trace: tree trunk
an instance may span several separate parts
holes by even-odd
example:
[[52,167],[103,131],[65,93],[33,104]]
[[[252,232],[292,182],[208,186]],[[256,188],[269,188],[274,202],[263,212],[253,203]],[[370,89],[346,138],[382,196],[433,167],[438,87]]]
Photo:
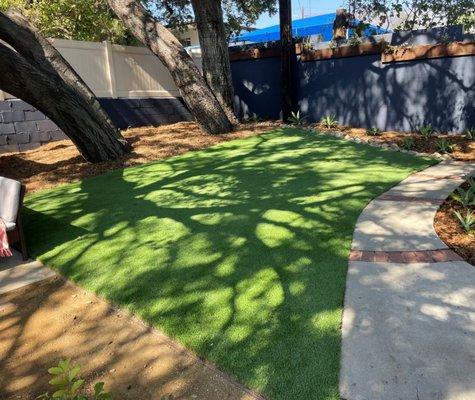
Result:
[[87,161],[92,162],[98,162],[116,159],[124,155],[128,146],[124,139],[120,139],[116,131],[106,132],[103,125],[98,121],[99,117],[95,111],[86,103],[79,98],[74,90],[62,82],[36,68],[17,53],[4,45],[0,44],[0,64],[2,72],[0,76],[0,88],[13,95],[24,100],[38,109],[58,125],[70,138]]
[[11,10],[7,13],[0,13],[0,38],[14,48],[16,52],[4,45],[0,45],[0,65],[2,72],[0,76],[0,88],[34,106],[52,120],[70,138],[87,161],[98,162],[120,158],[130,151],[130,147],[102,108],[94,95],[87,86],[53,46],[17,11]]
[[108,0],[110,7],[136,37],[156,55],[169,71],[184,101],[202,129],[209,133],[215,134],[228,132],[232,130],[233,126],[219,102],[201,75],[200,71],[184,48],[172,33],[152,17],[145,9],[139,0]]
[[229,118],[234,123],[238,123],[234,113],[233,90],[228,45],[226,38],[221,1],[219,0],[191,0],[195,16],[200,43],[202,51],[202,60],[203,74],[206,81],[214,93]]

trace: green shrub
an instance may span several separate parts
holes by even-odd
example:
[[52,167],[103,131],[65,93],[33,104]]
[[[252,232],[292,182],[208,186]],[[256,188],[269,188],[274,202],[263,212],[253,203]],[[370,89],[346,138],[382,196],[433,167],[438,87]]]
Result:
[[425,139],[429,139],[435,132],[435,130],[432,126],[431,124],[425,124],[419,128],[419,132]]
[[459,212],[455,210],[452,210],[453,214],[455,215],[458,220],[459,223],[466,233],[471,234],[475,225],[475,221],[474,212],[469,210],[466,210],[464,215],[463,215]]
[[248,118],[248,122],[252,122],[256,123],[258,122],[262,122],[262,118],[261,118],[255,113],[254,113]]
[[469,190],[473,191],[474,194],[475,192],[475,176],[466,176],[467,183],[468,183],[470,188]]
[[475,128],[468,128],[464,133],[464,137],[469,140],[475,140]]
[[451,153],[453,152],[455,148],[455,144],[451,144],[447,139],[443,138],[442,139],[438,139],[436,142],[439,152],[444,154]]
[[[89,400],[89,397],[79,393],[79,389],[83,386],[85,380],[77,378],[80,371],[80,366],[72,366],[70,359],[60,360],[57,366],[49,368],[48,371],[52,378],[49,382],[55,389],[54,393],[51,396],[48,392],[38,397],[37,400]],[[112,398],[108,393],[104,392],[104,382],[97,382],[94,388],[94,394],[91,400],[111,400]]]
[[329,129],[333,128],[337,126],[337,121],[335,117],[335,116],[330,115],[326,115],[321,119],[320,124]]
[[461,203],[464,208],[475,205],[475,185],[468,188],[470,189],[464,190],[463,188],[459,187],[456,192],[452,194],[452,198],[460,203]]
[[288,120],[289,122],[290,123],[294,125],[303,125],[304,121],[306,118],[305,116],[301,116],[300,111],[300,110],[296,112],[291,112],[291,115]]
[[414,138],[409,136],[410,137],[405,137],[402,144],[402,148],[406,150],[410,150],[414,148],[415,144],[415,142]]
[[366,130],[366,135],[373,136],[378,136],[382,133],[380,129],[376,128],[370,128]]

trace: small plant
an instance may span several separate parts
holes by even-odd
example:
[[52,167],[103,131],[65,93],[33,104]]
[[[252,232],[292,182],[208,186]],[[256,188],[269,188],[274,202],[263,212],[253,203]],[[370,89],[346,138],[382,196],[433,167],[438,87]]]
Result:
[[[59,361],[58,365],[48,369],[49,374],[52,375],[52,379],[48,382],[55,388],[55,392],[51,395],[46,393],[36,398],[38,400],[89,400],[89,397],[79,393],[79,389],[83,386],[85,380],[77,378],[80,371],[80,366],[72,366],[70,359],[68,359]],[[94,394],[91,400],[111,400],[112,398],[109,393],[104,392],[104,382],[97,382],[94,388]]]
[[263,120],[255,113],[253,113],[248,119],[249,122],[253,122],[255,123],[260,122]]
[[419,132],[425,139],[429,139],[435,132],[435,130],[432,126],[431,124],[428,124],[424,125],[419,128]]
[[320,124],[327,128],[327,129],[331,129],[337,126],[337,121],[335,117],[331,115],[326,115],[321,119]]
[[444,154],[451,153],[453,152],[455,148],[455,144],[451,144],[447,139],[443,138],[436,141],[437,147],[440,153]]
[[475,225],[475,219],[474,212],[472,211],[466,210],[464,215],[463,215],[459,212],[455,210],[452,210],[453,214],[455,215],[461,226],[467,234],[471,234]]
[[333,50],[339,47],[339,44],[337,40],[333,39],[329,42],[328,47]]
[[311,37],[306,37],[302,39],[302,46],[305,51],[309,51],[314,50],[314,46],[310,38]]
[[415,141],[413,137],[405,137],[402,144],[402,148],[406,150],[410,150],[414,148],[415,144]]
[[379,128],[371,128],[366,130],[366,135],[373,136],[377,136],[381,135],[382,132],[381,131]]
[[464,133],[464,137],[469,140],[475,140],[475,128],[468,128]]
[[360,36],[356,33],[354,35],[349,38],[348,42],[349,46],[354,47],[359,46],[362,42],[362,40]]
[[296,112],[291,112],[291,115],[288,120],[291,124],[296,125],[303,125],[304,121],[306,117],[305,116],[301,116],[300,111],[300,110]]
[[469,186],[469,190],[471,190],[474,194],[475,192],[475,176],[467,176],[465,177]]
[[464,208],[475,205],[475,186],[473,186],[466,190],[465,191],[462,187],[457,188],[457,192],[452,194],[452,198],[458,202],[461,203]]

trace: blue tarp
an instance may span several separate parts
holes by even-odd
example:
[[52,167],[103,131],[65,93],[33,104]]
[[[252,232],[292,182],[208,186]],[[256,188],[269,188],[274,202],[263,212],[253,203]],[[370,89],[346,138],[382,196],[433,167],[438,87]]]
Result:
[[[330,41],[332,38],[333,24],[336,14],[334,13],[320,15],[292,21],[292,34],[294,38],[299,37],[304,37],[314,35],[322,35],[324,41]],[[275,25],[269,27],[253,31],[247,32],[234,38],[232,42],[248,42],[257,43],[262,42],[275,41],[280,39],[280,25]],[[384,29],[371,25],[365,32],[366,37],[367,35],[386,33]]]

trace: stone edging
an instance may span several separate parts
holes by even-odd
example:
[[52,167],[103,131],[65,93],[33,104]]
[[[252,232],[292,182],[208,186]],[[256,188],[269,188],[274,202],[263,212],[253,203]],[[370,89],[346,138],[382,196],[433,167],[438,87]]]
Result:
[[406,150],[401,148],[395,143],[391,143],[391,144],[379,142],[372,139],[373,138],[364,139],[357,137],[352,136],[340,131],[321,131],[314,128],[310,128],[305,126],[301,126],[286,124],[281,125],[286,128],[292,128],[297,129],[308,132],[321,134],[338,138],[357,143],[368,145],[372,147],[380,148],[393,151],[398,152],[420,156],[427,157],[432,157],[441,160],[452,160],[452,158],[449,154],[431,153],[418,152],[411,150]]

